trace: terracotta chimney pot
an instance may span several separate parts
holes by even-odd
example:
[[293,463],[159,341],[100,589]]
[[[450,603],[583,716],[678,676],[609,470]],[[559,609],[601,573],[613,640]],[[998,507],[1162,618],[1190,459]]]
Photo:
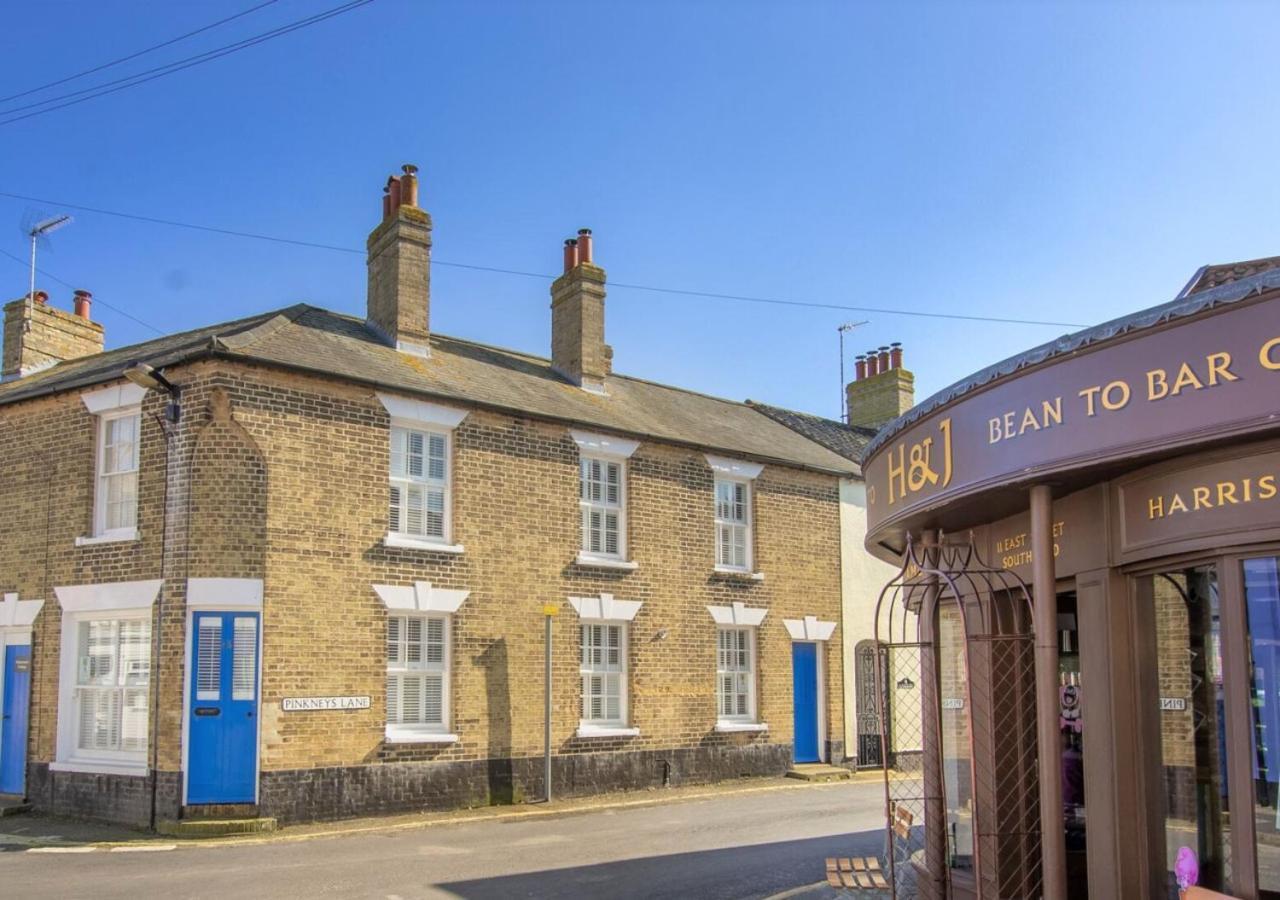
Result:
[[880,372],[886,372],[890,370],[889,346],[881,346],[878,350],[878,363]]
[[579,256],[578,243],[575,239],[566,239],[564,247],[564,272],[568,272],[578,265]]
[[860,381],[866,378],[867,372],[867,364],[865,355],[860,354],[856,358],[856,371],[855,380]]
[[902,346],[900,342],[893,342],[890,346],[890,365],[892,369],[902,368],[903,356]]
[[866,376],[869,377],[875,376],[879,371],[877,354],[875,350],[870,350],[866,356]]
[[34,295],[35,302],[39,304],[45,304],[48,300],[48,293],[42,290],[37,290]]
[[86,290],[74,290],[74,311],[76,315],[86,320],[90,320],[90,314],[92,294]]
[[410,164],[404,164],[402,168],[403,175],[401,176],[402,190],[402,204],[412,207],[418,207],[418,191],[417,166]]
[[591,230],[587,228],[579,229],[577,242],[579,250],[579,262],[589,264],[593,263],[593,239]]

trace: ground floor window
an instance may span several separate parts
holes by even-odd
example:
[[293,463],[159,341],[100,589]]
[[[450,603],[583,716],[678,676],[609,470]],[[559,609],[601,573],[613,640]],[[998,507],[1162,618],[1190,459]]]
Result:
[[719,720],[731,722],[754,722],[756,717],[754,662],[755,648],[754,629],[749,627],[718,628],[717,669],[717,713]]
[[444,731],[447,724],[448,687],[447,644],[448,620],[443,616],[409,615],[389,615],[387,622],[387,727],[404,732],[427,732]]
[[580,671],[582,683],[582,725],[625,726],[627,717],[625,676],[626,668],[626,626],[622,624],[583,624],[581,628],[582,646]]
[[1244,560],[1243,567],[1251,670],[1250,705],[1253,714],[1251,760],[1257,852],[1258,886],[1263,897],[1280,892],[1280,741],[1280,557],[1272,556]]
[[96,618],[79,621],[76,628],[75,736],[77,755],[117,758],[122,761],[145,762],[148,737],[148,713],[151,643],[151,624],[148,618]]

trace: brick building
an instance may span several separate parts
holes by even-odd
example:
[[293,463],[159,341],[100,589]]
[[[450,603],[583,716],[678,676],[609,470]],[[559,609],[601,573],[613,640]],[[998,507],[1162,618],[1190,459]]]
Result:
[[23,794],[38,809],[145,825],[231,808],[288,821],[518,800],[542,796],[544,607],[553,615],[553,789],[562,795],[784,772],[796,758],[843,761],[839,479],[856,471],[850,461],[745,405],[616,374],[604,335],[605,272],[594,263],[591,233],[565,243],[565,272],[552,286],[551,359],[436,335],[429,327],[431,219],[418,205],[415,171],[388,180],[382,220],[369,237],[367,319],[300,305],[105,352],[85,293],[69,315],[37,295],[5,306],[4,384],[0,385],[0,462],[7,513],[0,521],[0,634],[9,694],[29,681],[30,715],[0,732],[0,793]]

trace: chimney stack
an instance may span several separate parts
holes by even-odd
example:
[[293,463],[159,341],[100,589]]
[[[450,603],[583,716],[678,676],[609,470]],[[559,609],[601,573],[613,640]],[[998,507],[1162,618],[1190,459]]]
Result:
[[421,356],[429,356],[429,316],[430,254],[432,243],[432,222],[430,216],[418,206],[418,170],[416,166],[405,164],[400,175],[393,175],[387,180],[382,201],[383,220],[371,233],[367,241],[368,261],[367,325],[390,344],[403,352]]
[[847,420],[849,425],[879,429],[914,406],[914,374],[902,367],[903,356],[901,344],[896,343],[878,348],[858,358],[855,379],[846,386]]
[[4,305],[3,350],[0,379],[7,381],[37,372],[60,362],[101,353],[104,346],[104,331],[101,325],[90,320],[91,293],[77,289],[74,296],[75,314],[56,308],[48,303],[48,295],[43,290]]
[[566,240],[564,251],[565,272],[551,285],[552,333],[552,363],[554,369],[580,387],[598,393],[605,392],[605,379],[611,372],[612,350],[604,341],[605,271],[593,263],[593,238],[590,229],[579,229],[577,238]]

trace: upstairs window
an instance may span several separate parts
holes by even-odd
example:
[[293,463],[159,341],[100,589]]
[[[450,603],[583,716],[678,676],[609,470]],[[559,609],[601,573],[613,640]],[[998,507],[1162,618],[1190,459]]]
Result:
[[580,671],[582,680],[582,694],[583,700],[582,725],[623,727],[626,723],[626,667],[625,624],[596,624],[582,624],[582,654]]
[[447,542],[449,507],[449,437],[447,433],[392,426],[391,431],[389,531],[393,534],[430,541]]
[[445,616],[389,615],[387,622],[387,726],[403,731],[444,731],[447,723],[448,676],[447,667],[447,620]]
[[133,409],[115,414],[100,416],[99,423],[96,500],[95,498],[95,536],[109,536],[132,532],[136,529],[139,463],[140,410]]
[[580,502],[582,525],[581,551],[591,556],[620,559],[625,557],[624,535],[625,493],[623,462],[606,458],[583,456],[580,461]]
[[722,721],[750,722],[755,721],[754,628],[718,628],[717,674],[717,718]]
[[746,572],[751,570],[751,528],[750,505],[751,490],[749,482],[729,479],[716,479],[715,484],[715,523],[717,548],[716,565],[721,568]]

